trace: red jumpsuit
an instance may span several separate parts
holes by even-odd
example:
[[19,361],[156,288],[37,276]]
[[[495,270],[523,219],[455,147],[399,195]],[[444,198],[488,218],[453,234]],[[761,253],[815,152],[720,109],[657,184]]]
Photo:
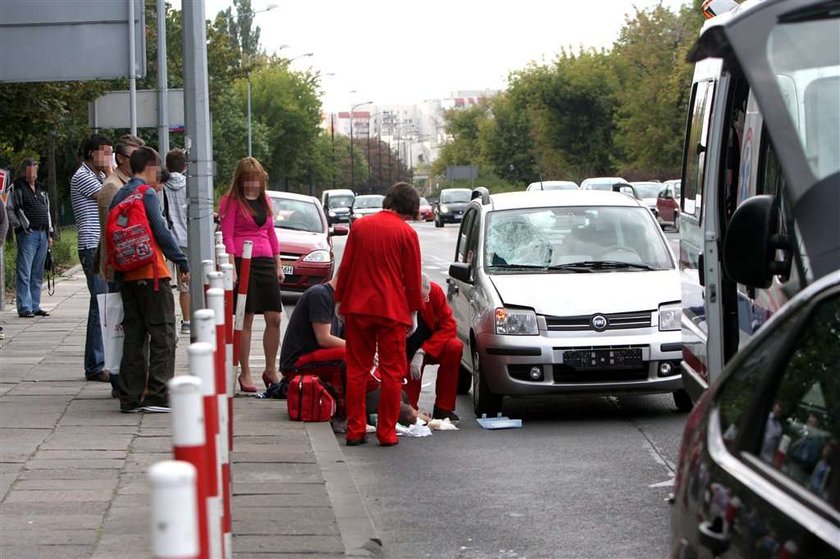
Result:
[[386,210],[356,221],[348,238],[338,277],[335,298],[340,305],[340,313],[345,317],[347,380],[346,400],[347,416],[347,440],[358,440],[364,438],[366,425],[365,408],[366,387],[377,346],[379,353],[379,371],[382,379],[381,394],[378,411],[377,437],[381,443],[397,443],[396,425],[399,416],[401,384],[407,373],[405,354],[406,335],[412,324],[411,313],[422,309],[420,246],[416,232],[395,213]]
[[[423,367],[428,364],[440,364],[437,375],[435,407],[447,411],[454,412],[456,399],[459,372],[463,349],[463,345],[457,337],[457,325],[442,289],[438,284],[432,282],[428,301],[420,313],[423,320],[431,332],[431,336],[421,346],[425,353]],[[406,389],[410,404],[417,410],[422,379],[414,380],[409,377]],[[413,356],[408,356],[409,362]]]

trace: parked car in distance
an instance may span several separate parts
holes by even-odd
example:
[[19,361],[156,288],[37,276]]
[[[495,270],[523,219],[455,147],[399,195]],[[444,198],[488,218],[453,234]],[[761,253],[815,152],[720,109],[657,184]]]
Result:
[[503,396],[569,394],[672,393],[678,409],[688,411],[692,402],[685,392],[679,366],[682,355],[680,282],[678,266],[664,235],[651,213],[634,198],[614,192],[556,191],[537,196],[525,192],[490,195],[486,193],[469,203],[457,239],[455,258],[449,269],[448,298],[456,320],[459,339],[463,342],[461,391],[469,387],[471,377],[475,413],[493,414],[501,410]]
[[433,206],[435,227],[444,227],[444,223],[456,223],[460,222],[466,207],[469,202],[472,190],[463,188],[442,189],[438,202]]
[[671,559],[717,557],[840,558],[840,344],[840,272],[832,272],[805,289],[772,316],[755,337],[728,363],[720,377],[703,393],[685,426],[674,485]]
[[351,224],[362,217],[376,213],[382,210],[384,195],[367,195],[357,196],[354,201],[350,217],[350,222]]
[[526,191],[542,191],[565,190],[578,190],[579,186],[573,181],[551,180],[549,181],[531,182],[526,189]]
[[655,217],[657,214],[657,202],[658,196],[662,189],[663,184],[659,182],[645,181],[643,182],[634,182],[628,183],[634,187],[637,197],[641,200],[644,205],[648,207]]
[[659,192],[656,203],[657,210],[656,215],[658,221],[662,227],[670,226],[678,233],[680,229],[679,222],[679,205],[681,184],[681,180],[670,180],[663,183],[663,189]]
[[598,177],[596,178],[590,178],[586,179],[581,183],[580,188],[582,190],[588,190],[611,191],[614,184],[619,183],[628,183],[625,179],[618,177]]
[[426,198],[422,197],[421,196],[418,214],[418,220],[425,222],[432,221],[434,218],[434,212],[432,206]]
[[346,189],[332,189],[323,191],[321,201],[325,213],[329,224],[332,225],[336,223],[349,223],[351,210],[354,202],[355,196],[352,190]]
[[347,226],[337,225],[330,229],[322,207],[317,198],[288,192],[268,191],[272,207],[275,231],[280,245],[282,263],[285,279],[281,287],[285,291],[301,292],[314,285],[328,281],[333,277],[335,262],[331,237],[348,235]]

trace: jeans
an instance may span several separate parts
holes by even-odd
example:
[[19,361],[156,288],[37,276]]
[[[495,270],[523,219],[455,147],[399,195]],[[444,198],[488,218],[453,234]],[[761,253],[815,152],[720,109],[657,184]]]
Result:
[[104,350],[98,306],[97,295],[105,293],[107,289],[105,280],[98,274],[98,270],[94,264],[96,247],[87,249],[79,249],[79,258],[86,276],[87,284],[90,295],[89,311],[87,321],[84,364],[85,373],[86,377],[90,377],[103,371],[104,365]]
[[48,239],[46,231],[33,231],[29,233],[17,232],[16,236],[17,246],[16,277],[16,299],[17,313],[21,315],[40,310],[40,303],[45,261],[48,248]]

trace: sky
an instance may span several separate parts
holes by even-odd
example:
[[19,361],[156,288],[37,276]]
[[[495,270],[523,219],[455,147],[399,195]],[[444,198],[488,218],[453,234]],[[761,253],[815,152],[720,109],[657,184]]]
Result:
[[[321,72],[324,110],[330,112],[349,110],[351,105],[368,101],[378,104],[415,104],[427,99],[444,98],[459,90],[504,89],[510,72],[522,68],[533,62],[550,62],[563,47],[609,47],[616,39],[628,13],[660,4],[675,10],[690,0],[429,0],[252,0],[252,9],[258,12],[273,4],[276,8],[256,14],[255,23],[261,27],[261,44],[266,51],[292,58],[309,52],[313,55],[295,60],[292,67],[303,71],[308,68]],[[208,20],[232,4],[232,0],[205,0],[205,10]]]

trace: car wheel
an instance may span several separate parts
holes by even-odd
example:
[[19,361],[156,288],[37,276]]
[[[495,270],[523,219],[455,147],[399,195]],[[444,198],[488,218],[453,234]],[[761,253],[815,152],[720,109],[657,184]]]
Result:
[[480,365],[480,357],[477,349],[473,349],[473,378],[472,387],[474,411],[477,417],[481,417],[482,413],[491,416],[502,411],[502,397],[492,393],[488,386]]
[[473,377],[472,379],[472,373],[465,368],[462,365],[459,369],[459,372],[457,388],[457,394],[462,395],[468,394],[470,389],[472,386]]
[[437,216],[436,216],[434,222],[435,220],[435,227],[440,228],[444,227],[444,224],[442,220]]
[[681,412],[687,412],[691,411],[693,407],[693,403],[690,396],[684,389],[681,389],[673,392],[673,396],[674,402],[677,408]]
[[680,230],[679,215],[674,213],[674,217],[673,226],[675,232],[679,232]]

